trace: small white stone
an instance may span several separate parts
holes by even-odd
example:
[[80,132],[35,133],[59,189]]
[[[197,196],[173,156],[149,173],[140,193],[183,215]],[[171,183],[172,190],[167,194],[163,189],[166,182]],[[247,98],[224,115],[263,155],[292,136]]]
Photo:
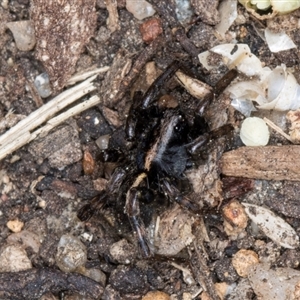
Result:
[[2,250],[0,254],[0,272],[16,272],[29,269],[33,267],[32,266],[31,262],[28,257],[26,251],[19,245],[8,245],[1,249]]
[[89,232],[84,232],[82,235],[81,233],[81,237],[87,241],[91,242],[93,239],[93,234],[87,233]]
[[51,89],[49,77],[47,73],[42,73],[37,76],[34,81],[34,84],[39,94],[42,98],[45,98],[51,95],[52,91]]
[[268,144],[269,139],[270,135],[268,127],[263,119],[256,117],[249,117],[244,120],[242,124],[240,133],[240,137],[243,143],[247,146],[264,146]]
[[16,43],[17,48],[22,51],[29,51],[33,49],[35,45],[36,41],[35,37],[35,33],[32,21],[28,20],[23,21],[9,22],[6,25],[11,31],[13,33],[14,39]]
[[126,8],[129,12],[133,14],[135,18],[139,19],[137,20],[142,20],[155,14],[155,10],[153,8],[151,4],[146,1],[142,0],[137,1],[135,0],[126,0]]

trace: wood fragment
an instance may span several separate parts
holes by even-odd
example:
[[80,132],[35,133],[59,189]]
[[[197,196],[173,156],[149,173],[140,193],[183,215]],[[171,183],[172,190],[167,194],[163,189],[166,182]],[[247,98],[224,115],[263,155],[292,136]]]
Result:
[[113,32],[120,29],[119,18],[117,7],[117,1],[113,0],[106,0],[106,7],[108,11],[109,15],[107,22],[109,28],[111,32]]
[[218,300],[220,299],[217,294],[212,277],[211,276],[211,271],[209,267],[208,268],[207,256],[205,252],[204,251],[204,245],[200,246],[196,241],[193,242],[194,246],[194,250],[193,252],[189,251],[190,261],[190,266],[194,275],[194,277],[199,284],[203,289],[205,291],[208,293],[211,300]]
[[224,175],[237,177],[241,177],[270,180],[283,180],[300,181],[300,164],[298,158],[300,151],[300,146],[294,145],[289,145],[287,146],[276,146],[254,147],[243,147],[224,153],[220,161],[221,171]]

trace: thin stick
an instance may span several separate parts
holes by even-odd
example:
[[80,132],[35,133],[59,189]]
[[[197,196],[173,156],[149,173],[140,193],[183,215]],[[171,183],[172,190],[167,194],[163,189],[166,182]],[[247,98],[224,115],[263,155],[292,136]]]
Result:
[[88,78],[94,75],[106,72],[111,68],[109,66],[105,66],[105,67],[89,69],[82,72],[80,72],[74,75],[68,80],[67,85],[72,85],[80,81],[86,80]]
[[270,120],[268,118],[264,117],[263,119],[266,123],[268,125],[273,129],[276,131],[288,140],[293,143],[294,143],[290,136],[287,134],[279,127]]

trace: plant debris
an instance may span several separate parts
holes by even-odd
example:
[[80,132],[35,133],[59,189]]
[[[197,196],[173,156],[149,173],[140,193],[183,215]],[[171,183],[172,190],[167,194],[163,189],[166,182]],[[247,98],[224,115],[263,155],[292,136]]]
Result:
[[[300,70],[299,65],[299,9],[284,15],[261,5],[274,5],[276,1],[245,0],[246,8],[237,1],[176,0],[172,1],[151,0],[143,1],[110,0],[12,1],[2,0],[0,7],[0,229],[0,299],[58,299],[191,300],[197,299],[234,300],[271,299],[299,294],[299,218],[300,214],[299,195],[300,181],[298,161],[299,124],[298,119]],[[175,190],[180,190],[184,199],[190,198],[198,207],[194,212],[183,208],[164,195],[161,184],[165,176],[160,175],[154,195],[149,192],[150,179],[144,182],[144,197],[140,200],[139,213],[144,223],[154,255],[147,259],[142,256],[128,217],[124,213],[124,200],[127,188],[136,174],[128,175],[125,183],[119,186],[109,201],[98,201],[111,184],[111,174],[125,162],[132,162],[125,170],[126,175],[136,166],[135,140],[126,138],[125,129],[134,99],[141,99],[151,84],[175,61],[179,62],[181,70],[153,92],[162,94],[153,110],[181,111],[190,128],[202,128],[205,119],[204,139],[188,148],[192,153],[187,169],[180,178],[171,180]],[[269,127],[268,146],[244,147],[240,135],[245,116],[263,119]],[[93,203],[93,216],[83,223],[77,218],[78,211],[87,203]],[[150,122],[148,131],[156,135],[158,131],[155,126],[163,121],[158,116]],[[252,139],[260,138],[260,130],[251,128]],[[190,133],[191,141],[200,134],[196,129]],[[139,137],[148,136],[144,131]],[[121,154],[126,147],[126,156]]]

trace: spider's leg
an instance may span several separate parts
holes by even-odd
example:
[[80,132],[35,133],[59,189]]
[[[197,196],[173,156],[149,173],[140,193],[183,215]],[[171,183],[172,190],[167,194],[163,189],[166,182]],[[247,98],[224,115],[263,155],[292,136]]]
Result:
[[126,171],[121,167],[117,167],[114,171],[107,185],[107,193],[109,194],[113,194],[118,192],[126,176]]
[[133,140],[134,136],[135,138],[136,129],[138,118],[138,109],[141,104],[142,98],[142,96],[140,92],[136,92],[134,95],[132,104],[129,111],[128,116],[126,120],[125,131],[126,136],[128,140]]
[[162,85],[172,77],[180,67],[180,63],[177,61],[173,61],[162,74],[158,77],[156,79],[149,88],[145,94],[142,100],[142,108],[145,109],[156,100],[158,95],[159,95]]
[[107,185],[107,189],[105,191],[101,191],[100,194],[93,198],[91,201],[80,208],[77,214],[78,218],[82,221],[86,221],[92,217],[96,211],[102,209],[104,205],[106,205],[109,200],[111,194],[117,193],[126,175],[126,173],[124,169],[120,168],[116,168],[113,173]]
[[152,254],[151,248],[146,233],[145,226],[140,216],[139,200],[141,196],[141,194],[137,187],[142,180],[146,177],[146,173],[141,173],[137,178],[132,186],[126,194],[126,198],[125,211],[130,221],[132,227],[137,236],[139,245],[145,257],[150,257]]
[[238,75],[238,71],[235,69],[231,69],[217,82],[214,88],[214,91],[216,95],[217,96],[221,95],[223,92],[229,85]]
[[77,214],[77,217],[82,221],[86,221],[88,220],[94,215],[95,211],[99,210],[106,204],[108,199],[108,193],[107,195],[106,191],[102,191],[100,194],[95,197],[87,204],[80,208]]
[[227,124],[220,127],[202,135],[196,138],[191,142],[186,145],[185,146],[188,153],[192,155],[196,153],[204,146],[210,142],[210,141],[215,140],[219,138],[224,136],[228,136],[229,137],[231,135],[234,128],[231,124]]
[[105,149],[107,150],[102,150],[99,156],[100,161],[105,162],[116,162],[120,161],[124,158],[124,154],[121,150],[117,149]]
[[205,134],[201,135],[185,146],[188,153],[193,154],[194,154],[201,148],[209,141],[209,136],[208,134]]
[[161,186],[165,194],[170,197],[170,199],[175,201],[183,207],[188,209],[194,212],[199,212],[199,206],[194,203],[186,196],[182,195],[182,193],[166,178],[164,178],[161,180],[162,184]]

